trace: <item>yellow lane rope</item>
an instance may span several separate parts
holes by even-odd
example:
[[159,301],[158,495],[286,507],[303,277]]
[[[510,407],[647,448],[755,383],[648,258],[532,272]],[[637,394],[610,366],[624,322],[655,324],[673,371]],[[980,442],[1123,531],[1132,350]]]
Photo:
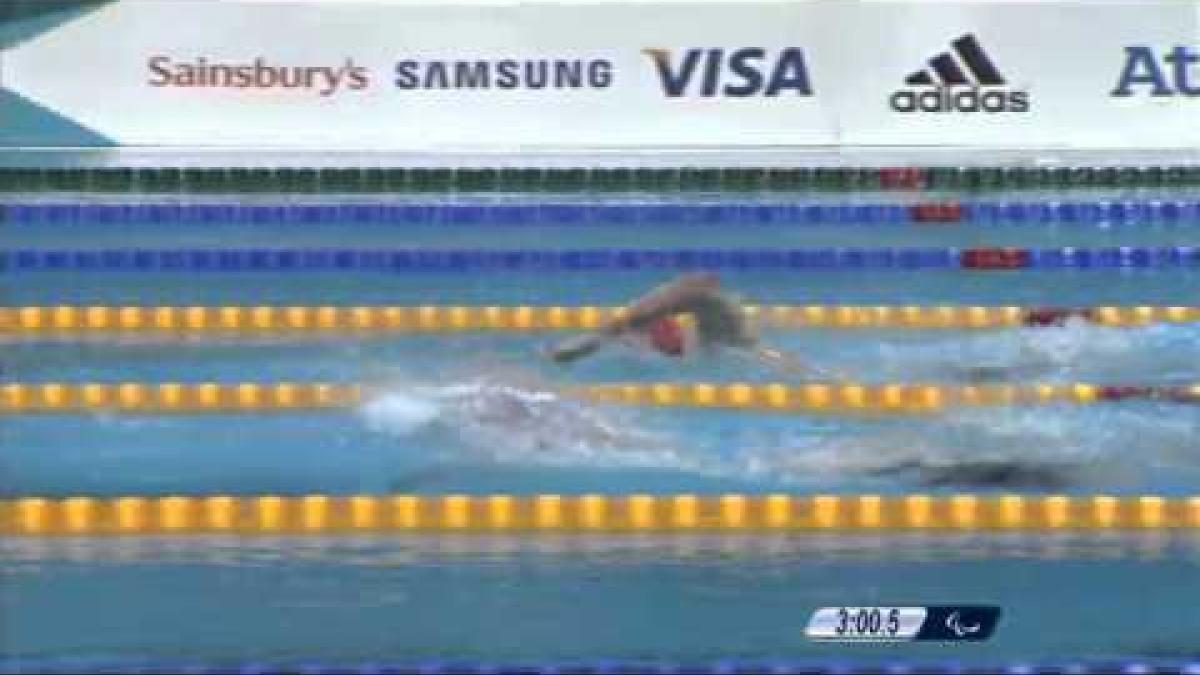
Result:
[[239,411],[256,412],[341,408],[354,405],[362,399],[363,389],[356,385],[317,383],[238,383],[234,384],[200,383],[193,384],[124,382],[108,384],[89,383],[77,384],[47,383],[31,384],[17,383],[0,385],[0,414],[41,413],[63,413],[111,410],[142,413],[182,413]]
[[618,531],[818,531],[911,530],[934,531],[1002,530],[1200,529],[1200,497],[960,495],[947,496],[675,494],[669,495],[431,495],[335,496],[318,494],[303,496],[208,496],[23,498],[0,501],[0,535],[35,536],[60,535],[149,535],[194,533],[315,534],[381,531],[542,531],[565,532]]
[[[1140,398],[1200,402],[1200,385],[1160,387],[1116,387],[1082,383],[958,385],[891,384],[873,385],[846,383],[833,384],[661,383],[613,383],[567,386],[562,393],[594,401],[645,406],[742,409],[783,412],[800,410],[811,411],[905,413],[935,412],[950,406],[989,406],[1055,404],[1082,404]],[[249,383],[123,383],[0,383],[0,414],[53,413],[75,413],[92,411],[120,411],[134,413],[275,412],[340,408],[356,405],[374,394],[363,385],[307,382]]]
[[[98,332],[155,333],[165,335],[185,333],[237,333],[310,334],[346,332],[419,332],[584,330],[597,328],[623,311],[620,307],[593,306],[195,306],[0,306],[0,334],[33,336]],[[979,329],[1028,325],[1047,309],[1013,306],[888,306],[771,305],[746,307],[747,314],[762,326],[780,328],[827,327],[842,328],[946,328]],[[1200,306],[1104,306],[1075,311],[1093,323],[1118,328],[1160,323],[1200,322]]]

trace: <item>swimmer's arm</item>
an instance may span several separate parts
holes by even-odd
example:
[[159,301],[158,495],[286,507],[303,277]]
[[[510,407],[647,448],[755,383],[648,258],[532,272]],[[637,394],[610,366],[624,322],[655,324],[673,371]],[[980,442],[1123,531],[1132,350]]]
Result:
[[697,307],[717,296],[719,284],[715,276],[700,274],[683,276],[658,288],[643,296],[625,309],[622,317],[614,321],[607,329],[612,332],[636,329],[664,317],[693,312]]
[[749,352],[763,362],[774,367],[790,372],[807,374],[808,368],[796,358],[774,349],[762,346],[758,346],[751,349]]
[[840,374],[823,369],[813,365],[804,363],[795,357],[775,349],[761,346],[756,346],[747,351],[763,363],[790,374],[809,377],[815,374],[821,378],[834,380],[846,378]]
[[628,338],[639,329],[641,317],[634,317],[640,320],[636,323],[632,323],[625,317],[615,320],[596,331],[566,339],[545,350],[546,356],[557,363],[569,363],[590,356],[611,342],[622,339]]
[[591,355],[613,340],[616,336],[606,332],[596,332],[570,338],[546,349],[546,355],[552,360],[559,363],[569,363]]

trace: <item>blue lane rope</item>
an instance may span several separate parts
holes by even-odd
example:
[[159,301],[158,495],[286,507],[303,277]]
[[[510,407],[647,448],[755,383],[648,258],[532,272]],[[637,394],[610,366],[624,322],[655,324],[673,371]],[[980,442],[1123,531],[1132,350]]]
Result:
[[1200,247],[1170,247],[1048,248],[860,248],[758,249],[594,249],[556,250],[532,249],[130,249],[72,250],[19,249],[0,252],[0,272],[61,271],[299,271],[424,272],[525,271],[586,271],[660,269],[683,270],[775,270],[888,268],[911,269],[1135,268],[1188,268],[1200,265]]
[[618,225],[623,224],[770,225],[954,223],[969,222],[1004,224],[1200,223],[1200,200],[1145,201],[1123,200],[1084,202],[955,202],[842,204],[766,203],[726,201],[703,203],[623,203],[619,204],[557,203],[517,204],[410,203],[394,204],[364,202],[332,204],[143,203],[101,204],[69,203],[11,203],[0,205],[0,223],[19,225],[42,224],[212,224],[229,223],[259,225],[344,224],[443,225]]
[[[222,665],[178,661],[137,663],[97,664],[96,671],[107,673],[187,673],[195,675],[263,675],[277,673],[304,675],[448,675],[452,673],[483,675],[510,673],[533,675],[558,675],[568,673],[584,675],[609,675],[701,673],[708,675],[819,675],[853,672],[869,672],[887,674],[932,673],[961,675],[965,673],[1005,673],[1013,675],[1029,675],[1045,673],[1069,673],[1076,675],[1096,673],[1200,675],[1200,662],[1179,660],[1064,659],[1057,662],[1030,662],[1012,661],[979,665],[955,661],[914,661],[856,662],[852,660],[797,660],[769,659],[726,659],[702,661],[644,660],[587,660],[555,662],[490,662],[448,659],[401,663],[371,661],[347,664],[312,661],[273,662],[267,661],[245,661]],[[43,662],[0,661],[0,668],[6,673],[74,673],[93,668],[80,667],[82,660],[60,666]]]

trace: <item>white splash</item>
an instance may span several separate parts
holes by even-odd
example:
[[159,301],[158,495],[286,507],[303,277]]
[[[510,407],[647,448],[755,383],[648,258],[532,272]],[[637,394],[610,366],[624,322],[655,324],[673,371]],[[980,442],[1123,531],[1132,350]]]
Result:
[[375,397],[364,403],[360,411],[369,429],[379,433],[407,434],[426,426],[438,418],[440,411],[438,404],[434,399],[420,396],[414,392],[391,391]]
[[393,383],[368,400],[359,411],[370,430],[403,436],[433,427],[452,436],[459,446],[474,458],[498,462],[567,466],[685,468],[688,462],[675,450],[666,435],[647,432],[636,428],[632,412],[603,407],[565,396],[548,387],[521,385],[485,378],[437,386]]

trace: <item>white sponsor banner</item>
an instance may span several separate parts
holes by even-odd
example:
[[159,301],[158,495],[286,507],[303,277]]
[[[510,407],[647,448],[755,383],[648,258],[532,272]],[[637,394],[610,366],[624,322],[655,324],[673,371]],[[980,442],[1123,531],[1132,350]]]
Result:
[[1192,121],[1200,96],[1198,3],[1172,0],[1093,2],[878,1],[708,2],[569,4],[510,3],[432,4],[357,1],[118,0],[7,50],[0,61],[2,86],[123,145],[414,151],[483,151],[832,146],[973,146],[1019,148],[1200,147],[1200,125]]
[[[1140,0],[1127,3],[963,3],[871,2],[846,4],[840,19],[854,30],[847,31],[836,103],[842,143],[852,145],[952,145],[1018,147],[1148,147],[1167,148],[1200,144],[1200,127],[1194,120],[1200,101],[1191,102],[1187,95],[1153,96],[1145,85],[1134,87],[1129,96],[1113,96],[1126,65],[1128,47],[1145,46],[1157,56],[1157,66],[1173,77],[1174,66],[1162,58],[1175,45],[1197,46],[1195,6],[1187,2]],[[1200,68],[1196,68],[1196,83],[1200,86]]]
[[815,40],[825,6],[804,2],[761,6],[749,11],[739,5],[532,5],[484,6],[142,1],[109,5],[19,47],[4,56],[4,85],[124,144],[225,145],[415,149],[833,144],[834,120],[817,95],[821,82],[803,82],[810,72],[805,44]]

